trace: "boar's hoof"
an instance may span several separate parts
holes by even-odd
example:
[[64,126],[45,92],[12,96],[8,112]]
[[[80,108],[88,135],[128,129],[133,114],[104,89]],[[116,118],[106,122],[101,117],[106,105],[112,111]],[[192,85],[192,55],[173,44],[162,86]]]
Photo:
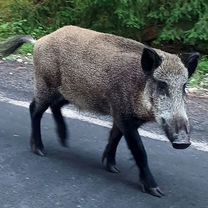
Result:
[[144,184],[141,184],[141,189],[143,193],[148,193],[152,195],[160,198],[161,197],[165,195],[161,189],[159,187],[151,188],[146,187]]
[[107,160],[106,158],[106,163],[105,165],[103,161],[103,164],[106,170],[112,173],[120,173],[120,171],[116,166],[116,165],[111,163],[107,161]]
[[106,170],[112,173],[120,173],[120,170],[116,167],[115,162],[110,162],[107,157],[105,153],[104,152],[102,159],[102,163]]
[[32,143],[31,148],[32,152],[40,156],[45,156],[46,154],[43,148],[39,148],[37,147],[33,144]]
[[161,197],[165,195],[164,194],[159,187],[155,187],[157,188],[151,188],[148,190],[150,194],[157,197]]
[[106,164],[106,170],[112,173],[120,173],[120,170],[114,165],[110,164]]
[[180,142],[176,141],[175,143],[175,140],[172,144],[173,148],[178,149],[184,149],[188,148],[191,144],[191,142]]

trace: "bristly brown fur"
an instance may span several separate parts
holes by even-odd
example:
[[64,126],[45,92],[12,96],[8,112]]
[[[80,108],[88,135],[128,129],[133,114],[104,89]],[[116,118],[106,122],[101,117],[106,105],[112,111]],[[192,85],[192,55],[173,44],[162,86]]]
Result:
[[[133,112],[147,118],[151,116],[151,112],[143,105],[143,92],[145,85],[145,77],[141,67],[141,56],[144,45],[135,41],[113,35],[101,33],[73,26],[66,26],[38,40],[35,46],[34,53],[34,61],[36,73],[37,85],[37,91],[45,90],[45,85],[44,81],[41,77],[46,76],[51,82],[51,92],[57,88],[65,98],[76,105],[81,109],[93,111],[104,114],[111,114],[113,109],[125,113],[129,113]],[[139,109],[135,109],[134,105],[140,105]],[[164,55],[167,53],[157,50]],[[39,93],[38,97],[45,93]]]
[[[65,98],[75,105],[80,109],[97,112],[103,114],[111,114],[115,111],[128,114],[133,113],[146,120],[152,120],[153,118],[150,100],[146,99],[147,92],[144,92],[146,82],[146,78],[141,66],[141,57],[144,45],[133,40],[109,34],[101,33],[86,29],[74,26],[66,26],[50,34],[45,36],[37,41],[34,48],[34,60],[36,83],[36,101],[43,102],[51,97],[58,92],[62,94]],[[1,53],[5,56],[13,52],[25,42],[31,42],[31,37],[25,36],[19,36],[2,45]],[[164,66],[170,66],[181,60],[175,55],[164,52],[160,50],[155,50],[162,58]],[[172,70],[171,67],[164,67],[165,70]],[[180,71],[182,67],[172,67]],[[160,73],[160,69],[154,73]]]

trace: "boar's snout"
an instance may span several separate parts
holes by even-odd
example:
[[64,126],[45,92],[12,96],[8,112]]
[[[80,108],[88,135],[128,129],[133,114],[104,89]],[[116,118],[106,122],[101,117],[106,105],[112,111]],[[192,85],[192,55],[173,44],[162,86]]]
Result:
[[189,134],[185,134],[182,132],[180,132],[176,137],[174,141],[172,142],[172,146],[176,149],[185,149],[189,147],[191,145],[190,138]]
[[179,118],[175,119],[171,122],[166,121],[163,117],[162,119],[162,126],[168,138],[172,144],[172,146],[176,149],[184,149],[188,148],[191,144],[190,139],[190,129],[189,122],[185,119]]

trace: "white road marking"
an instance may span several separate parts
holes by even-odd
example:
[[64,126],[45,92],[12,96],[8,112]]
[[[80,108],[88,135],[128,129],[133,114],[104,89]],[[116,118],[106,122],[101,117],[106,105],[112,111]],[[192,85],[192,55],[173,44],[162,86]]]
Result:
[[[65,108],[62,109],[63,114],[65,117],[79,120],[97,125],[108,128],[111,128],[112,124],[112,122],[103,120],[96,118],[91,117],[89,116],[83,115],[77,111]],[[139,132],[141,136],[149,138],[155,140],[163,141],[168,142],[168,139],[163,135],[162,135],[144,130],[145,129],[139,129]],[[3,102],[11,104],[22,107],[29,108],[29,102],[15,100],[10,98],[5,97],[4,95],[0,94],[0,102]],[[208,152],[208,143],[202,142],[193,141],[193,138],[192,140],[192,147],[198,150]],[[50,113],[51,113],[50,109],[45,112]]]

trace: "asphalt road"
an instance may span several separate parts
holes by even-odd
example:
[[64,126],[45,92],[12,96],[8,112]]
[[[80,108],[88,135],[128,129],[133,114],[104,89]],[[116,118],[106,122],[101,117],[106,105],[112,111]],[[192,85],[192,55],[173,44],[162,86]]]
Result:
[[54,124],[50,114],[45,114],[43,121],[43,139],[47,152],[47,157],[40,157],[33,154],[29,151],[29,145],[30,123],[29,118],[28,109],[1,102],[0,123],[1,128],[0,133],[0,202],[2,208],[42,208],[61,207],[66,208],[81,207],[86,208],[103,207],[124,207],[133,208],[137,207],[148,208],[159,207],[172,208],[193,207],[204,208],[208,207],[208,167],[207,163],[208,153],[195,150],[191,148],[185,151],[179,151],[172,149],[171,145],[168,143],[147,139],[143,139],[147,150],[152,171],[161,187],[165,191],[166,196],[160,199],[154,197],[140,192],[138,184],[137,169],[131,166],[135,164],[130,160],[131,156],[124,142],[119,147],[117,158],[118,164],[121,170],[121,174],[112,174],[105,171],[102,167],[100,159],[105,145],[108,133],[108,129],[77,120],[67,119],[67,123],[71,130],[70,145],[68,149],[59,146],[54,129]]
[[[199,151],[191,147],[186,150],[174,150],[169,143],[143,138],[144,143],[149,157],[149,161],[152,172],[161,188],[167,194],[162,198],[157,198],[141,192],[138,183],[138,171],[131,159],[131,155],[124,141],[119,145],[117,157],[117,162],[121,172],[120,174],[114,174],[106,172],[101,165],[101,156],[107,141],[109,129],[75,119],[66,118],[70,133],[69,148],[64,148],[59,145],[54,129],[54,124],[50,114],[45,114],[42,122],[43,140],[47,153],[47,157],[40,157],[31,153],[29,148],[30,126],[29,112],[27,108],[17,106],[0,101],[0,204],[0,208],[92,208],[96,207],[101,208],[133,208],[137,207],[142,208],[196,208],[208,208],[208,152]],[[11,98],[21,100],[29,100],[32,96],[31,90],[32,86],[31,78],[27,78],[32,72],[25,66],[19,69],[17,64],[4,63],[0,68],[0,93]],[[196,100],[191,100],[192,104],[198,102],[197,108],[190,106],[193,111],[191,115],[196,125],[194,126],[195,136],[201,138],[205,141],[207,137],[207,108],[206,101]],[[14,75],[13,70],[17,73]],[[198,109],[204,109],[204,111]]]

